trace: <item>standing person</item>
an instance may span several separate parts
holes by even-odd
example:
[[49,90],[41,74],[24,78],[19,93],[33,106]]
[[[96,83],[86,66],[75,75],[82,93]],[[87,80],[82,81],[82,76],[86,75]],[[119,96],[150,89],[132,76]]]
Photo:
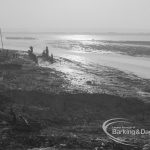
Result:
[[53,58],[53,54],[51,52],[51,60],[52,64],[54,59]]
[[30,54],[34,53],[33,52],[33,46],[30,46],[28,52]]
[[37,56],[33,53],[33,47],[31,45],[29,51],[28,49],[28,54],[31,60],[32,60],[37,64],[38,64],[38,60]]
[[47,45],[46,48],[46,56],[49,57],[49,50]]
[[30,46],[30,52],[33,53],[33,46]]

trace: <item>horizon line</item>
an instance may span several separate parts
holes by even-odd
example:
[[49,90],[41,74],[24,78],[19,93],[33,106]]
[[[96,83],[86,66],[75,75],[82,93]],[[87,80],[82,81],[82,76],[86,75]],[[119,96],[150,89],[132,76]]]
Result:
[[110,31],[106,32],[107,31],[101,32],[95,32],[81,31],[83,32],[77,31],[70,32],[66,31],[5,31],[1,33],[22,33],[26,34],[31,33],[29,34],[34,33],[32,34],[37,33],[41,34],[39,33],[43,34],[41,33],[46,34],[46,33],[49,34],[47,33],[60,34],[105,34],[120,35],[150,35],[150,32],[119,32],[113,31],[115,32],[108,32]]

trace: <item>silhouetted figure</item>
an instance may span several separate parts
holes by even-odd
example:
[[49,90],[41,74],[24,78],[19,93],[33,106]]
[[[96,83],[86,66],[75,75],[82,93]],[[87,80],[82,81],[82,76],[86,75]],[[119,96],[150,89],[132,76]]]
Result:
[[51,52],[51,56],[49,56],[49,50],[47,45],[45,50],[43,50],[42,55],[43,59],[52,63],[54,62],[53,54]]
[[47,45],[46,47],[46,51],[45,49],[46,55],[48,58],[49,56],[49,50]]
[[54,59],[53,56],[52,52],[51,55],[50,59],[53,64]]
[[33,47],[31,45],[29,51],[28,49],[28,54],[30,58],[31,59],[36,63],[38,63],[38,60],[36,56],[33,52]]
[[46,58],[44,59],[48,59],[49,57],[49,50],[47,45],[45,50],[43,50],[42,56]]
[[31,45],[30,48],[31,53],[33,53],[33,47]]
[[28,50],[28,54],[32,54],[33,52],[33,47],[32,46],[28,47],[31,49]]

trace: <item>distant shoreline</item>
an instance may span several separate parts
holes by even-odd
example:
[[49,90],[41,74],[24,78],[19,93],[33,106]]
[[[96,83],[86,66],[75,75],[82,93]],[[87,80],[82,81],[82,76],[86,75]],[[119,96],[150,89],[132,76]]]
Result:
[[7,33],[12,34],[10,33],[15,34],[13,33],[20,34],[66,34],[68,35],[73,34],[77,34],[81,35],[79,34],[90,35],[88,34],[93,35],[142,35],[147,36],[145,35],[150,36],[150,32],[146,33],[147,32],[134,32],[136,33],[128,32],[51,32],[47,31],[46,33],[46,31],[40,32],[34,32],[30,31],[32,32],[28,31],[5,31],[2,33]]

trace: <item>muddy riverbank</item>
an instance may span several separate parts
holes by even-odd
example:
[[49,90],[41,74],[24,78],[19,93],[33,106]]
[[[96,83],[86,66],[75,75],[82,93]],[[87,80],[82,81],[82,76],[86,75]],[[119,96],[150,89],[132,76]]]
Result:
[[[138,94],[139,90],[146,92],[149,92],[149,84],[148,80],[142,79],[136,76],[103,66],[98,66],[97,72],[93,66],[87,66],[80,63],[62,58],[55,57],[55,63],[53,64],[40,60],[38,64],[31,60],[26,52],[22,52],[5,50],[6,51],[1,53],[1,56],[7,53],[7,57],[0,62],[1,71],[0,72],[1,77],[0,84],[0,135],[0,148],[3,150],[25,150],[35,148],[42,148],[51,147],[50,149],[89,149],[119,149],[120,147],[126,149],[139,149],[135,147],[127,147],[113,142],[105,135],[101,127],[103,122],[111,118],[122,117],[135,121],[147,128],[147,124],[146,121],[149,120],[150,113],[148,101],[148,95],[145,96]],[[143,140],[136,138],[135,139],[139,146],[139,148],[149,141],[146,140],[142,136]],[[74,72],[68,71],[70,72],[63,71],[63,67],[69,67]],[[14,123],[14,115],[11,114],[15,114],[16,121]],[[79,70],[76,73],[75,70]]]

